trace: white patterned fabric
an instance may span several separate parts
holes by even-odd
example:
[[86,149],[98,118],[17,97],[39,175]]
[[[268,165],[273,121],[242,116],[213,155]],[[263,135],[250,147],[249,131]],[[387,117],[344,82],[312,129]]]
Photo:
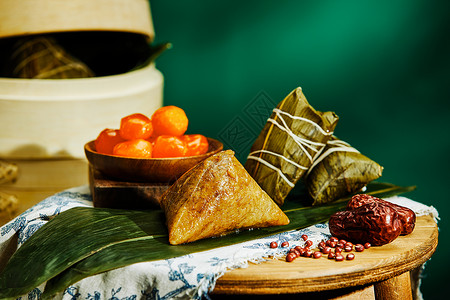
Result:
[[[285,232],[273,236],[175,258],[150,262],[138,263],[86,278],[72,285],[54,299],[85,299],[89,300],[106,299],[122,300],[143,299],[195,299],[208,298],[208,293],[213,290],[217,279],[227,271],[237,268],[245,268],[249,262],[260,262],[272,257],[278,257],[286,254],[289,248],[299,245],[303,246],[304,242],[301,236],[305,233],[315,246],[322,240],[330,237],[327,224],[317,224],[304,229]],[[63,211],[79,206],[92,207],[93,205],[88,185],[64,191],[47,198],[0,228],[0,257],[13,238],[17,237],[17,247],[21,246],[29,237],[52,217]],[[403,197],[394,197],[385,199],[413,209],[417,215],[432,214],[436,220],[439,218],[436,209]],[[45,288],[45,283],[18,299],[38,299]],[[268,246],[273,241],[277,241],[279,246],[284,240],[289,242],[290,247],[273,249]]]

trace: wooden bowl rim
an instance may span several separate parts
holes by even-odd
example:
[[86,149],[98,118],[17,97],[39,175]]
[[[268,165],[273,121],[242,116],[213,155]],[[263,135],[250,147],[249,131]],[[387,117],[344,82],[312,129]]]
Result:
[[192,156],[180,157],[158,158],[148,158],[128,157],[109,154],[98,153],[95,148],[95,140],[90,141],[86,143],[84,147],[86,152],[88,152],[98,156],[102,156],[111,157],[119,159],[123,159],[139,161],[155,161],[155,162],[159,161],[164,162],[164,161],[183,160],[188,160],[194,158],[198,158],[203,156],[207,157],[219,152],[223,150],[223,143],[215,139],[207,137],[208,143],[212,141],[214,145],[217,145],[217,148],[214,149],[203,154]]

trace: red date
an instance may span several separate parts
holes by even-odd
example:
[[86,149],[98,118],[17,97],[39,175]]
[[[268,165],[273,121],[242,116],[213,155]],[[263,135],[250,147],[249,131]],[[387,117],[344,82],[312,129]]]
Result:
[[416,217],[415,213],[411,209],[401,206],[397,205],[379,198],[370,195],[364,194],[359,194],[354,196],[353,196],[347,205],[347,210],[351,210],[362,206],[366,204],[374,202],[378,202],[383,203],[392,207],[397,211],[398,217],[402,225],[402,229],[401,234],[404,235],[410,234],[414,230]]
[[350,240],[356,243],[364,243],[368,242],[377,246],[386,244],[391,242],[399,236],[402,231],[402,225],[398,217],[397,211],[391,206],[381,202],[374,201],[353,209],[335,213],[330,217],[329,224],[330,233],[335,236],[341,239]]

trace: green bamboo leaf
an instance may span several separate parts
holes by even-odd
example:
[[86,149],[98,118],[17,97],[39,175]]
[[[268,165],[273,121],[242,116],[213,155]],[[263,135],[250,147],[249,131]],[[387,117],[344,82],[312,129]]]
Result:
[[[326,222],[333,213],[344,208],[349,197],[324,205],[312,207],[305,205],[305,195],[295,194],[284,204],[283,209],[291,221],[289,225],[240,232],[223,237],[207,239],[184,245],[173,246],[168,243],[167,231],[164,221],[164,214],[160,211],[133,211],[79,207],[63,212],[41,228],[13,255],[0,276],[0,298],[16,297],[26,293],[47,280],[44,299],[64,289],[68,286],[86,277],[135,263],[171,258],[260,238],[286,231],[303,228],[321,222]],[[367,193],[381,197],[386,197],[410,191],[415,187],[402,187],[381,183],[373,183],[369,185]]]

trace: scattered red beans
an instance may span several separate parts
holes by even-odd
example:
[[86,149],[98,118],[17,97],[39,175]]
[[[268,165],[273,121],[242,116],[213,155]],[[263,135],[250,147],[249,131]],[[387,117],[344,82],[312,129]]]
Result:
[[322,257],[322,252],[318,251],[315,251],[313,254],[313,258],[317,259],[321,257]]
[[355,258],[355,254],[353,253],[349,253],[346,255],[346,259],[349,260],[353,260]]
[[360,252],[364,251],[365,247],[364,249],[364,245],[360,244],[356,244],[355,246],[355,250],[358,252]]
[[[352,253],[353,249],[357,252],[361,252],[371,247],[371,243],[359,244],[355,244],[342,239],[340,240],[336,237],[330,237],[327,241],[323,240],[319,242],[317,248],[314,250],[310,249],[314,242],[312,240],[308,240],[308,236],[304,233],[301,237],[305,242],[304,247],[299,246],[289,249],[289,250],[286,256],[286,261],[291,262],[298,257],[312,257],[316,259],[320,259],[323,255],[327,255],[327,259],[333,259],[336,261],[351,260],[355,259],[355,255],[356,254]],[[278,245],[276,241],[270,243],[270,248],[277,248]],[[288,247],[289,243],[286,241],[281,243],[281,247]],[[344,256],[341,251],[350,252]],[[332,252],[332,248],[334,248],[334,252]]]
[[339,253],[335,255],[335,261],[343,261],[344,260],[344,256],[341,254]]
[[270,248],[277,248],[278,247],[278,243],[274,241],[270,243]]

